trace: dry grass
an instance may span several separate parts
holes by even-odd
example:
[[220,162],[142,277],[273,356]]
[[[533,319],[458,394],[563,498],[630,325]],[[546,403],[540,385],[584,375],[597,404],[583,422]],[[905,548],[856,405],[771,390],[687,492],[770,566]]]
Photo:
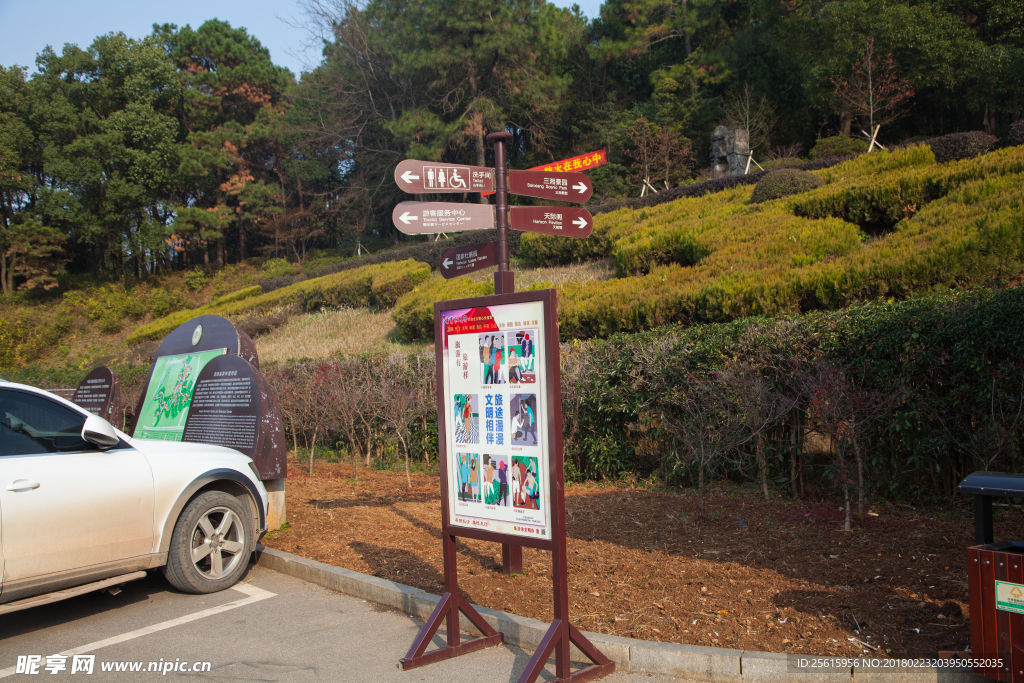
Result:
[[[513,261],[511,268],[515,274],[515,283],[517,291],[539,282],[550,282],[557,288],[568,283],[581,283],[594,282],[611,279],[615,274],[615,266],[612,258],[604,260],[560,266],[541,268],[527,268],[517,261]],[[493,279],[494,269],[486,269],[469,275],[474,282],[481,282]]]
[[427,346],[422,344],[409,345],[393,342],[395,326],[389,311],[381,312],[372,312],[367,309],[341,308],[317,313],[295,316],[289,323],[255,340],[261,361],[283,361],[307,358],[324,358],[375,352],[418,351]]

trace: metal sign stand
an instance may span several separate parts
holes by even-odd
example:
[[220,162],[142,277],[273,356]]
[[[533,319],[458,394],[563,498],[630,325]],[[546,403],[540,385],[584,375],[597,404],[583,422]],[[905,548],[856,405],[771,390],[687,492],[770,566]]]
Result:
[[[562,446],[557,300],[554,290],[514,294],[514,276],[509,267],[508,235],[509,229],[508,174],[505,144],[513,136],[505,131],[488,135],[487,140],[494,143],[498,269],[495,273],[495,296],[442,303],[449,306],[470,307],[537,301],[544,302],[546,339],[544,349],[549,375],[546,404],[548,423],[552,425],[548,475],[551,487],[552,538],[548,539],[523,538],[523,545],[552,551],[554,618],[518,683],[534,683],[550,658],[554,654],[557,680],[583,682],[597,679],[614,672],[615,665],[569,622],[569,610]],[[522,545],[508,543],[509,535],[450,525],[448,504],[449,496],[448,470],[443,468],[441,485],[443,562],[445,579],[443,595],[400,664],[404,671],[503,643],[503,635],[494,630],[458,591],[456,536],[502,542],[504,572],[522,573]],[[439,435],[439,445],[443,454],[447,453],[445,422],[444,372],[442,359],[444,334],[440,313],[442,302],[435,305]],[[459,615],[461,611],[481,633],[481,637],[465,642],[460,640]],[[591,667],[571,672],[571,648],[574,644],[592,663]],[[443,622],[447,627],[447,645],[429,653],[426,649]]]

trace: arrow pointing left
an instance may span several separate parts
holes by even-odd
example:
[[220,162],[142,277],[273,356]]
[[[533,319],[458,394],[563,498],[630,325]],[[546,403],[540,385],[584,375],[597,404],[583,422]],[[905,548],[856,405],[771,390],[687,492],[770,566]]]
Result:
[[419,220],[419,216],[413,215],[406,211],[401,215],[399,216],[399,220],[400,220],[408,226],[412,220]]
[[414,175],[411,171],[407,171],[402,174],[401,178],[407,183],[411,183],[413,179],[417,180],[421,179],[419,175]]
[[454,262],[447,258],[445,258],[442,262],[443,267],[447,270],[453,263]]

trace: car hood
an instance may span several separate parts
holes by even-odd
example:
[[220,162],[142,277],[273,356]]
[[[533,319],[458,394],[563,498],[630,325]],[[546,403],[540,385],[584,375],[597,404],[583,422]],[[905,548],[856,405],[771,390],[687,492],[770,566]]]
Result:
[[247,468],[248,463],[252,462],[251,458],[233,449],[209,444],[131,438],[128,442],[131,446],[149,456],[171,456],[183,460],[215,460],[235,463],[240,467]]

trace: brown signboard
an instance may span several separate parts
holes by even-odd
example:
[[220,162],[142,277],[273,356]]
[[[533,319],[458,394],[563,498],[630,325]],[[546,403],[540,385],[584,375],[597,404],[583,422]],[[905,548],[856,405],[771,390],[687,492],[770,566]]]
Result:
[[275,479],[284,477],[287,448],[279,409],[273,395],[261,373],[244,360],[235,355],[220,355],[206,364],[196,379],[182,441],[218,445],[234,449],[252,458],[262,479]]
[[554,235],[582,238],[588,237],[593,229],[593,218],[587,210],[577,207],[523,207],[515,206],[511,207],[510,224],[512,229]]
[[485,204],[434,202],[405,201],[398,204],[393,211],[393,222],[396,228],[406,234],[429,234],[475,230],[491,229],[495,227],[494,206]]
[[527,170],[509,170],[509,193],[553,200],[558,200],[576,203],[584,203],[591,198],[593,191],[593,185],[589,178],[583,173]]
[[439,271],[445,279],[449,279],[488,267],[496,265],[496,242],[487,242],[454,247],[444,251],[441,258]]
[[91,413],[103,418],[119,429],[123,428],[123,418],[118,374],[109,368],[102,366],[91,371],[78,386],[71,401]]
[[451,193],[474,192],[491,192],[494,188],[494,168],[449,164],[406,159],[399,163],[394,173],[394,179],[399,188],[409,193]]

